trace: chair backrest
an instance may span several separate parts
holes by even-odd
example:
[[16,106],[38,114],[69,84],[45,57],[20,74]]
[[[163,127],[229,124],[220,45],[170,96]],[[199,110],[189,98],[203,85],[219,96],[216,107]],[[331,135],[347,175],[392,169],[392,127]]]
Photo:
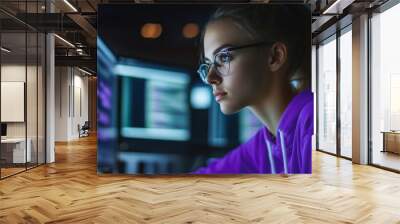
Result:
[[90,125],[89,121],[85,121],[84,126],[83,124],[82,128],[87,128],[87,130],[90,126],[89,123]]

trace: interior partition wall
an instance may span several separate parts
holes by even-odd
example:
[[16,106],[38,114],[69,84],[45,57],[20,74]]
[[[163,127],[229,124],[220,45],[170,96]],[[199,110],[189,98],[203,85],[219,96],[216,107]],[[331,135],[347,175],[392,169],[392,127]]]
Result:
[[45,46],[46,42],[44,33],[29,25],[29,23],[26,12],[31,13],[37,13],[42,12],[44,1],[19,1],[12,6],[18,7],[18,13],[8,12],[5,7],[6,2],[0,3],[0,43],[1,51],[0,62],[1,100],[0,109],[1,113],[0,117],[2,129],[2,137],[0,147],[0,179],[5,178],[45,163],[45,91],[46,87],[45,80],[45,61],[46,57]]

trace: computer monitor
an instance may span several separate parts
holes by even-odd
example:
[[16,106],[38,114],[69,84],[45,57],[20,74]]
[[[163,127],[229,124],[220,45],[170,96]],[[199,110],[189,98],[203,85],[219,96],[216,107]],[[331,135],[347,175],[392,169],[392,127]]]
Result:
[[[167,67],[155,64],[151,65],[134,60],[123,60],[116,66],[114,70],[121,80],[120,92],[121,90],[120,99],[121,129],[120,133],[122,139],[132,139],[150,141],[170,141],[175,142],[173,148],[175,148],[179,142],[186,142],[190,140],[190,122],[189,118],[190,114],[188,90],[189,92],[190,76],[186,72],[176,68]],[[136,143],[135,150],[140,150],[140,146]]]
[[190,124],[190,114],[189,95],[190,75],[186,70],[175,67],[145,62],[135,59],[129,59],[120,57],[118,64],[114,67],[114,71],[119,80],[120,85],[118,91],[119,98],[120,102],[119,107],[115,108],[120,116],[119,145],[116,155],[120,165],[118,169],[125,173],[129,173],[133,174],[140,173],[152,174],[169,173],[182,173],[191,171],[191,163],[186,162],[193,158],[193,152],[188,145],[191,139]]
[[3,136],[7,136],[7,124],[3,123],[1,123],[1,134],[2,138]]

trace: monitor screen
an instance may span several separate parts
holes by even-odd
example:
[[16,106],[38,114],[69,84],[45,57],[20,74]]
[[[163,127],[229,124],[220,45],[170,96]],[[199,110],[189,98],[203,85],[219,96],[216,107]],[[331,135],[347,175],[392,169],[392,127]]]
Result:
[[1,123],[1,136],[7,136],[7,124],[3,123]]
[[123,62],[115,67],[116,75],[121,77],[121,84],[120,89],[121,93],[121,136],[127,138],[149,139],[160,140],[187,141],[190,139],[189,120],[189,108],[188,91],[190,79],[187,73],[175,69],[167,68],[157,65],[150,66],[136,61],[131,63]]
[[98,146],[97,157],[98,171],[101,173],[109,173],[116,172],[117,168],[116,157],[115,155],[118,149],[117,142],[118,138],[117,119],[117,113],[116,109],[118,104],[117,91],[117,80],[113,72],[114,65],[117,63],[117,59],[113,52],[109,49],[99,36],[97,39],[97,68],[98,72],[97,99],[97,126],[99,130],[97,134],[98,140]]

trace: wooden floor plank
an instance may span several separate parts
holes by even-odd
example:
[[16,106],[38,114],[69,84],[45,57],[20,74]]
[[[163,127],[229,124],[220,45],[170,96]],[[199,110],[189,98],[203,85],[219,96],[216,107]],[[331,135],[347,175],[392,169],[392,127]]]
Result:
[[264,175],[227,176],[223,177],[181,176],[136,177],[123,175],[119,176],[113,175],[98,176],[96,170],[96,138],[92,136],[76,141],[56,145],[56,163],[42,166],[0,181],[0,223],[212,223],[400,223],[400,175],[373,167],[353,164],[347,160],[337,158],[320,152],[313,152],[313,175],[278,176]]

